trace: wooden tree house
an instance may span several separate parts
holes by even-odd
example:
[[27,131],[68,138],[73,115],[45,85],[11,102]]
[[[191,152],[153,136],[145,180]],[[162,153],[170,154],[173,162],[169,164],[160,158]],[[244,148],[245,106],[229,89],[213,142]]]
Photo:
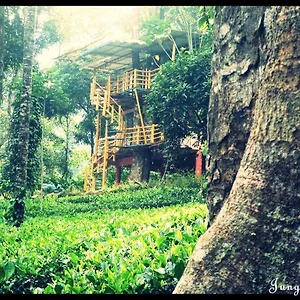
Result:
[[[84,66],[84,68],[92,69],[94,74],[90,90],[90,100],[97,113],[95,141],[93,153],[85,170],[84,191],[89,192],[107,188],[107,168],[112,165],[116,167],[116,183],[120,183],[121,168],[127,166],[133,167],[138,159],[147,159],[147,151],[154,148],[163,142],[164,137],[157,124],[145,119],[143,111],[144,96],[151,88],[152,80],[159,70],[159,65],[170,58],[174,60],[176,47],[181,47],[187,45],[186,33],[174,31],[171,39],[167,39],[163,42],[155,42],[150,46],[137,42],[132,43],[117,41],[109,42],[87,51],[81,55],[96,55],[101,58]],[[99,76],[99,72],[108,74],[104,83]],[[161,62],[153,58],[158,56]],[[148,180],[146,174],[144,179]]]

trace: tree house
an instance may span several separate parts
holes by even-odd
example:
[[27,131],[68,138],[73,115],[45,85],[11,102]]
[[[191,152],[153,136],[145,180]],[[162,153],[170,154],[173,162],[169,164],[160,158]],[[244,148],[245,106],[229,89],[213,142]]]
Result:
[[[149,92],[154,77],[160,69],[160,65],[169,59],[175,59],[176,47],[186,47],[188,43],[186,32],[171,31],[172,38],[161,41],[155,41],[149,46],[141,42],[131,42],[113,41],[102,44],[92,49],[86,51],[81,55],[97,56],[97,60],[94,60],[82,67],[93,70],[93,78],[90,90],[90,100],[97,113],[95,142],[90,161],[85,170],[84,190],[88,192],[107,188],[107,168],[112,165],[116,167],[116,183],[120,183],[121,168],[131,166],[131,176],[137,178],[137,181],[148,180],[151,161],[150,151],[164,141],[163,133],[159,130],[159,126],[146,119],[143,108],[145,95]],[[105,73],[105,80],[101,79]]]

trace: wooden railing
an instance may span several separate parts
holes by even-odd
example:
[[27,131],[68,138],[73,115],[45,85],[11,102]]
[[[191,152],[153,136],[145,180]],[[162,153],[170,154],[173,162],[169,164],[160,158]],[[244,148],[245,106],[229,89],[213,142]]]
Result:
[[158,72],[161,69],[157,68],[159,69],[151,70],[141,70],[135,69],[124,73],[124,74],[112,77],[111,78],[111,94],[117,94],[135,88],[150,89],[153,78]]
[[91,91],[90,96],[91,104],[96,106],[95,107],[97,111],[100,107],[102,110],[102,115],[105,116],[110,116],[111,118],[111,122],[115,121],[118,125],[118,130],[122,130],[123,129],[125,125],[124,118],[124,112],[121,106],[110,95],[102,86],[97,83],[95,78],[94,78],[92,83],[91,84]]
[[[158,129],[158,124],[153,124],[145,127],[145,136],[144,134],[142,126],[127,128],[113,136],[107,137],[108,143],[108,151],[109,155],[111,155],[113,159],[115,154],[119,149],[121,147],[140,145],[152,144],[160,142],[164,139],[162,132]],[[100,138],[97,149],[96,154],[98,158],[105,154],[105,142],[106,138]]]
[[125,131],[124,142],[124,146],[134,145],[138,145],[151,144],[159,142],[163,140],[163,136],[162,132],[158,129],[158,124],[151,124],[153,125],[144,126],[145,132],[143,131],[143,127],[141,126],[130,128],[126,128]]
[[[100,85],[97,80],[95,75],[91,84],[90,95],[91,104],[94,105],[98,112],[97,119],[97,130],[95,140],[94,153],[91,157],[89,164],[85,169],[85,178],[84,187],[85,191],[95,191],[96,187],[96,179],[95,174],[102,172],[102,190],[106,185],[106,171],[109,160],[115,160],[116,154],[121,147],[143,145],[158,143],[164,139],[163,134],[160,132],[157,124],[145,126],[142,116],[137,89],[139,88],[146,89],[150,89],[153,78],[160,69],[150,70],[139,70],[135,69],[124,73],[122,76],[109,77],[105,88]],[[128,90],[134,90],[138,109],[140,117],[141,126],[126,128],[124,120],[125,115],[121,106],[111,95],[127,91]],[[102,116],[105,116],[105,138],[99,138],[100,131],[101,112],[99,111],[100,107],[102,111]],[[116,134],[112,136],[108,136],[108,123],[117,123],[117,130]]]

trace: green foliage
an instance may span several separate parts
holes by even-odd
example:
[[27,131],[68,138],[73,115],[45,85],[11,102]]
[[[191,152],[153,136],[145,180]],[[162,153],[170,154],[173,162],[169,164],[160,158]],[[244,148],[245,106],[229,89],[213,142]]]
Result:
[[94,141],[95,130],[95,126],[96,114],[97,114],[96,110],[87,108],[87,113],[85,113],[81,121],[77,124],[76,123],[75,129],[74,136],[77,142],[82,142],[86,144],[91,145],[91,149],[92,148]]
[[[100,195],[91,195],[72,197],[48,197],[44,199],[28,199],[26,205],[28,211],[27,218],[20,229],[8,227],[0,220],[0,229],[3,233],[0,237],[0,243],[5,246],[0,248],[0,293],[55,294],[63,294],[118,293],[122,294],[171,293],[181,276],[199,236],[205,232],[204,218],[207,212],[206,205],[198,203],[199,199],[196,192],[188,188],[174,188],[167,186],[158,189],[141,188],[135,191],[104,193]],[[5,209],[5,202],[0,202],[0,211]]]
[[40,155],[39,148],[41,143],[42,135],[41,116],[43,107],[41,102],[39,98],[33,97],[32,96],[31,105],[30,121],[29,128],[30,128],[29,135],[29,150],[28,154],[27,177],[27,189],[31,194],[39,187],[40,183],[41,170],[40,163]]
[[[40,173],[41,175],[39,148],[41,141],[42,135],[41,116],[43,108],[42,102],[43,90],[41,87],[44,82],[43,75],[39,72],[36,69],[33,74],[33,87],[32,96],[30,100],[30,111],[29,134],[29,149],[28,154],[27,177],[26,190],[29,195],[33,193],[38,188],[40,181]],[[9,194],[14,193],[15,171],[16,164],[15,163],[18,158],[18,143],[19,121],[19,108],[21,104],[21,96],[20,92],[21,88],[21,80],[19,80],[14,83],[18,89],[17,99],[13,105],[14,109],[11,121],[9,133],[9,140],[6,151],[8,155],[3,167],[2,174],[2,180],[7,183],[2,188],[2,193],[4,193],[8,196]]]
[[[18,69],[22,64],[23,60],[24,26],[22,18],[22,13],[23,8],[20,6],[5,6],[5,20],[4,27],[5,25],[4,64],[4,70],[5,72],[11,69]],[[36,46],[35,51],[40,52],[44,49],[60,40],[60,36],[59,36],[55,22],[51,19],[37,25],[36,34]],[[43,9],[44,13],[47,9],[46,7],[38,6],[39,14]]]
[[204,157],[206,157],[208,152],[208,144],[206,140],[202,145],[202,153]]
[[20,14],[20,6],[5,6],[5,24],[4,22],[5,30],[5,37],[4,42],[5,40],[4,49],[5,49],[4,56],[4,71],[6,71],[10,68],[17,69],[22,64],[23,60],[23,40],[24,28],[21,15]]
[[[86,106],[89,106],[90,102],[89,98],[90,82],[91,84],[92,74],[88,70],[84,70],[80,69],[79,65],[72,61],[67,60],[63,61],[60,61],[56,66],[49,70],[49,74],[51,74],[51,80],[55,86],[53,87],[61,87],[63,91],[67,97],[70,103],[69,105],[74,107],[75,111],[81,109],[86,110]],[[68,108],[69,109],[72,107],[63,107],[64,109]]]
[[1,167],[3,163],[3,161],[7,155],[5,149],[8,138],[9,119],[9,116],[6,111],[2,110],[0,112],[0,129],[1,127],[0,136],[0,174],[1,172]]
[[153,43],[154,40],[158,40],[161,38],[165,38],[170,32],[170,23],[160,19],[160,18],[154,15],[145,20],[144,19],[141,23],[141,36],[144,41],[149,45]]
[[[167,38],[172,30],[183,31],[187,33],[188,45],[188,50],[192,52],[196,49],[196,45],[200,45],[198,49],[202,51],[205,49],[211,48],[212,42],[213,21],[214,13],[214,6],[164,6],[160,8],[161,12],[161,16],[152,15],[141,22],[141,39],[145,41],[147,44],[151,44],[155,40],[159,41],[163,38]],[[192,39],[192,33],[199,33],[199,40]]]
[[[38,71],[37,67],[32,61],[33,69],[33,79],[31,84],[31,78],[23,78],[24,82],[23,86],[30,84],[29,88],[32,88],[32,92],[29,105],[30,109],[29,118],[29,124],[27,130],[29,130],[29,137],[28,158],[20,157],[19,152],[21,141],[19,139],[20,128],[25,125],[20,123],[20,111],[23,104],[21,92],[22,82],[21,78],[17,76],[21,65],[23,61],[23,48],[26,47],[24,37],[24,25],[22,20],[27,9],[30,13],[29,20],[35,19],[34,12],[34,8],[5,6],[5,13],[4,70],[7,78],[12,77],[11,83],[5,82],[4,86],[8,91],[8,98],[12,92],[16,95],[16,100],[12,105],[14,108],[9,131],[9,141],[6,148],[8,154],[2,170],[2,175],[0,179],[1,193],[11,199],[12,205],[7,212],[6,216],[8,221],[16,221],[16,223],[21,224],[24,216],[25,207],[23,198],[32,194],[38,186],[41,172],[40,165],[39,151],[38,151],[42,136],[42,129],[40,121],[42,110],[42,98],[44,94],[43,83],[44,78]],[[18,162],[23,159],[28,160],[27,169],[27,178],[20,188],[16,178],[16,171],[19,166]],[[40,47],[36,47],[37,44],[32,44],[28,50],[32,52],[33,56],[44,47],[48,46],[54,40],[48,39],[46,43],[37,43]],[[47,36],[48,29],[44,28],[39,32],[32,32],[34,24],[28,32],[36,37],[36,34],[41,36],[45,39]]]
[[158,123],[163,131],[166,140],[165,145],[165,153],[171,159],[175,158],[181,138],[191,135],[195,135],[204,142],[206,138],[206,126],[210,87],[210,69],[211,53],[194,53],[184,52],[173,62],[171,61],[164,64],[161,70],[154,79],[151,90],[146,97],[147,103],[146,107],[149,118],[152,118],[153,122]]
[[62,39],[61,38],[57,30],[57,27],[54,20],[50,19],[45,22],[40,26],[37,29],[37,40],[36,38],[37,51],[39,52],[44,49],[60,41]]
[[[108,192],[95,195],[87,195],[61,196],[62,197],[52,196],[48,202],[43,204],[44,210],[44,216],[48,216],[55,215],[55,216],[67,214],[71,216],[78,213],[91,212],[95,212],[100,210],[123,209],[150,208],[155,208],[178,204],[183,204],[191,202],[204,202],[199,191],[200,184],[198,188],[176,187],[165,186],[163,187],[153,187],[150,189],[146,186],[138,188],[133,186],[128,189],[127,186],[123,191],[115,188],[115,192]],[[36,201],[27,208],[27,217],[33,217],[38,216],[42,213],[39,210],[40,203]]]
[[[113,166],[109,167],[108,166],[107,173],[107,186],[109,187],[113,187],[115,184],[115,172],[116,174],[115,167]],[[127,183],[128,178],[130,174],[130,168],[122,168],[121,178],[121,182],[123,183]]]
[[199,14],[198,25],[201,32],[206,33],[213,30],[214,16],[214,6],[200,6],[199,9]]
[[64,139],[56,132],[56,128],[59,127],[57,120],[43,118],[42,122],[43,124],[43,140],[42,144],[43,148],[43,183],[49,183],[56,184],[60,183],[60,179],[62,176],[63,155],[64,149]]
[[[53,165],[52,169],[56,169],[57,173],[48,173],[47,177],[53,177],[49,180],[55,184],[59,182],[66,187],[76,182],[71,180],[72,172],[70,162],[72,155],[73,138],[74,134],[78,142],[84,142],[90,144],[93,149],[95,127],[94,123],[95,112],[90,105],[89,94],[91,75],[88,71],[80,69],[78,64],[67,60],[62,60],[55,66],[47,71],[47,76],[46,91],[44,99],[45,107],[45,116],[48,118],[54,118],[59,120],[60,125],[64,130],[64,136],[62,142],[64,142],[64,146],[57,145],[60,141],[56,138],[54,133],[49,132],[48,135],[52,137],[52,142],[48,142],[48,145],[55,142],[55,152],[45,159],[45,164],[51,169],[50,159]],[[74,117],[80,115],[81,119],[74,129],[73,122]],[[48,152],[48,149],[43,149]]]

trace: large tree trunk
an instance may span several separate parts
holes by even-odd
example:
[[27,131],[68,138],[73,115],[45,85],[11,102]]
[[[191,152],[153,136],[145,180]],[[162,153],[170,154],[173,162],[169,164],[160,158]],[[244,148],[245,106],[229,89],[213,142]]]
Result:
[[[214,46],[214,54],[212,60],[212,84],[208,117],[208,133],[209,153],[207,161],[208,179],[208,194],[209,224],[211,224],[227,198],[230,192],[242,159],[249,136],[253,118],[253,110],[260,86],[260,80],[258,73],[264,63],[262,60],[261,45],[264,33],[263,16],[265,8],[261,7],[225,7],[223,13],[216,7]],[[243,19],[247,13],[248,17],[244,23]],[[221,21],[225,16],[227,21]]]
[[4,26],[4,6],[0,6],[0,105],[2,104],[3,100],[3,88],[4,72],[3,68],[4,64],[3,60],[4,58],[4,33],[5,35]]
[[[12,108],[12,106],[15,101],[16,97],[16,92],[13,87],[9,87],[8,91],[7,100],[7,112],[10,118],[12,114],[12,112],[11,114]],[[11,83],[15,81],[18,75],[18,69],[13,69],[12,72],[13,72],[11,81],[9,82]]]
[[128,179],[129,181],[138,182],[144,182],[142,181],[148,182],[150,174],[151,156],[150,148],[138,147],[137,148],[133,150],[133,161],[131,167],[130,175]]
[[[213,73],[209,115],[209,130],[210,176],[208,200],[211,218],[215,218],[211,226],[199,240],[174,293],[297,293],[300,278],[299,263],[300,241],[300,165],[300,138],[299,60],[300,46],[299,39],[300,7],[228,7],[216,8],[214,54],[212,66]],[[294,290],[284,291],[279,289],[289,286]]]
[[19,109],[19,113],[18,117],[19,121],[18,135],[17,158],[15,162],[15,178],[14,197],[15,199],[13,209],[13,221],[15,226],[20,226],[24,218],[24,211],[25,207],[24,200],[26,196],[26,189],[27,171],[28,155],[29,133],[30,107],[30,99],[32,91],[32,66],[34,47],[34,37],[36,16],[35,18],[36,6],[27,6],[25,10],[24,39],[23,77],[23,81],[21,97],[21,103]]

